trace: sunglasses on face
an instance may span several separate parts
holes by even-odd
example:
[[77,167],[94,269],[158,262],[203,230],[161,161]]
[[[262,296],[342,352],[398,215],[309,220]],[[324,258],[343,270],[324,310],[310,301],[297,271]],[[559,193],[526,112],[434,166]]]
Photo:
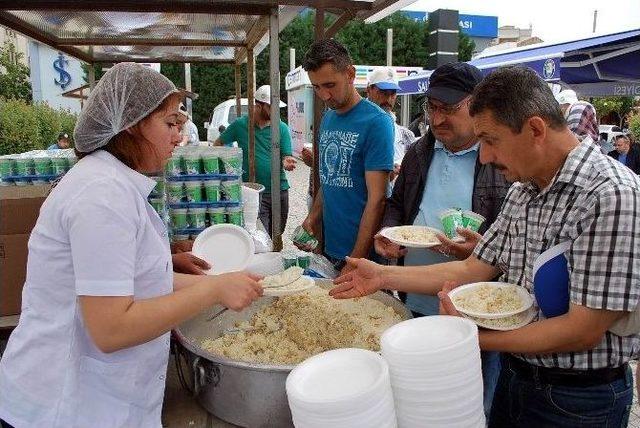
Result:
[[466,98],[454,105],[450,105],[444,104],[438,105],[434,104],[431,100],[427,100],[422,104],[422,108],[424,112],[431,116],[437,112],[439,112],[445,116],[449,116],[454,114],[460,110],[469,100],[469,98]]

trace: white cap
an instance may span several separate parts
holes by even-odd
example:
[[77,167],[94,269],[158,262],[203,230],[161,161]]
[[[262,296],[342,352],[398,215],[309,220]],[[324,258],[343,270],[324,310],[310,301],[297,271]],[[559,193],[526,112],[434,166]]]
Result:
[[[271,90],[269,85],[263,85],[257,89],[254,96],[256,101],[259,101],[266,104],[270,105],[271,101]],[[280,102],[279,107],[281,108],[286,107],[286,104],[281,101]]]
[[398,79],[395,70],[391,67],[378,67],[371,72],[368,76],[368,84],[377,86],[380,90],[399,90],[401,89],[398,84]]
[[567,104],[572,104],[578,101],[578,99],[575,91],[568,89],[564,90],[562,90],[562,91],[555,95],[555,97],[557,101],[560,105]]

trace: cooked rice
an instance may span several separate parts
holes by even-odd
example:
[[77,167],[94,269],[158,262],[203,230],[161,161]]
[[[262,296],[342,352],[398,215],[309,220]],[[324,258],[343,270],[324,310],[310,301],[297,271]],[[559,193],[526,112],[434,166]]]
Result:
[[300,294],[280,298],[260,310],[249,320],[238,325],[239,328],[256,328],[254,330],[224,335],[214,340],[206,338],[201,345],[205,350],[236,360],[251,362],[274,364],[296,364],[315,354],[336,348],[354,347],[378,351],[380,347],[380,334],[389,327],[401,321],[402,317],[391,308],[378,301],[368,298],[337,300],[328,295],[328,291],[317,286]]
[[453,302],[462,312],[469,311],[479,313],[486,313],[495,314],[516,311],[523,308],[524,304],[523,300],[517,293],[516,286],[510,285],[502,286],[498,287],[487,284],[482,284],[467,290],[463,291],[453,297]]
[[516,326],[522,323],[527,315],[527,311],[522,313],[497,319],[491,319],[476,317],[468,316],[468,318],[478,323],[482,324],[483,327],[492,328],[508,328]]
[[393,231],[393,235],[396,239],[404,241],[424,244],[428,244],[436,242],[439,242],[437,237],[434,232],[424,227],[406,226],[404,227],[399,227]]

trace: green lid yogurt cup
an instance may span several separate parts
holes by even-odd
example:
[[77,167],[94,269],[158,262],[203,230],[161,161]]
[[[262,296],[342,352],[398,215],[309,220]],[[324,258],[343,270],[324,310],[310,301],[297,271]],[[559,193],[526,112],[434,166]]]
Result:
[[220,180],[207,180],[203,182],[205,191],[206,201],[211,202],[218,202],[221,200],[221,196],[220,192],[221,184]]
[[287,251],[288,252],[282,252],[282,263],[283,267],[285,270],[291,267],[296,266],[297,266],[297,257],[295,253]]
[[455,209],[449,209],[442,211],[439,215],[443,225],[443,229],[445,234],[449,239],[453,239],[458,236],[456,229],[459,227],[463,227],[462,211],[454,208]]
[[60,175],[63,174],[69,170],[69,165],[68,158],[64,157],[53,157],[52,159],[51,157],[52,167],[52,173],[56,175]]
[[43,176],[48,175],[53,175],[52,160],[48,157],[39,157],[34,159],[34,167],[35,175]]
[[193,152],[188,152],[184,154],[185,174],[190,175],[195,175],[202,174],[203,169],[202,167],[202,163],[200,154],[196,151],[191,151]]
[[207,208],[189,208],[187,215],[187,221],[190,227],[200,229],[206,227],[206,216]]
[[186,197],[188,202],[202,202],[203,199],[202,194],[202,184],[203,182],[199,180],[193,181],[185,181],[185,191]]
[[214,152],[208,151],[202,154],[203,169],[205,174],[217,174],[220,172],[219,159],[218,154]]
[[219,224],[223,224],[227,222],[226,215],[226,211],[224,207],[208,207],[207,212],[211,225]]
[[16,160],[15,169],[16,175],[21,176],[25,176],[34,175],[35,170],[35,166],[33,158],[17,158]]
[[467,210],[462,212],[463,227],[477,232],[480,228],[482,224],[486,219],[481,215],[471,211]]
[[242,197],[242,187],[240,179],[230,179],[228,180],[222,180],[220,184],[221,186],[221,191],[224,196],[224,200],[236,202],[240,202]]
[[171,209],[170,212],[171,223],[175,229],[183,229],[188,227],[187,214],[188,210],[185,208],[179,208],[175,209]]
[[165,167],[165,171],[168,176],[177,176],[183,174],[182,165],[182,159],[180,155],[174,154],[167,162]]
[[234,207],[228,207],[226,208],[226,212],[229,224],[233,224],[239,226],[243,226],[243,211],[242,207],[238,206]]
[[185,197],[185,191],[184,187],[183,182],[177,181],[168,181],[166,184],[167,196],[169,203],[178,203],[182,202]]
[[15,174],[15,170],[16,164],[15,160],[11,158],[0,158],[0,178],[2,177],[6,177],[11,176]]
[[242,173],[242,152],[237,149],[234,148],[225,150],[220,153],[220,160],[224,170],[224,173],[228,174],[241,175]]

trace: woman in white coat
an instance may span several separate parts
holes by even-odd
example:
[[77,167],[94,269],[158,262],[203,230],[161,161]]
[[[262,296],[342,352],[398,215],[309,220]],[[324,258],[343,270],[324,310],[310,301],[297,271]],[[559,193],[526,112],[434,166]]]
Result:
[[161,170],[180,140],[177,117],[180,94],[169,80],[153,70],[137,64],[123,63],[111,68],[96,86],[79,117],[75,132],[76,149],[81,159],[62,179],[45,201],[29,241],[29,254],[20,321],[10,338],[0,365],[0,422],[3,426],[30,427],[160,427],[162,403],[169,350],[169,332],[173,327],[215,304],[220,304],[239,311],[263,294],[257,278],[245,273],[233,273],[215,276],[193,276],[173,273],[166,228],[146,199],[156,183],[142,174]]

